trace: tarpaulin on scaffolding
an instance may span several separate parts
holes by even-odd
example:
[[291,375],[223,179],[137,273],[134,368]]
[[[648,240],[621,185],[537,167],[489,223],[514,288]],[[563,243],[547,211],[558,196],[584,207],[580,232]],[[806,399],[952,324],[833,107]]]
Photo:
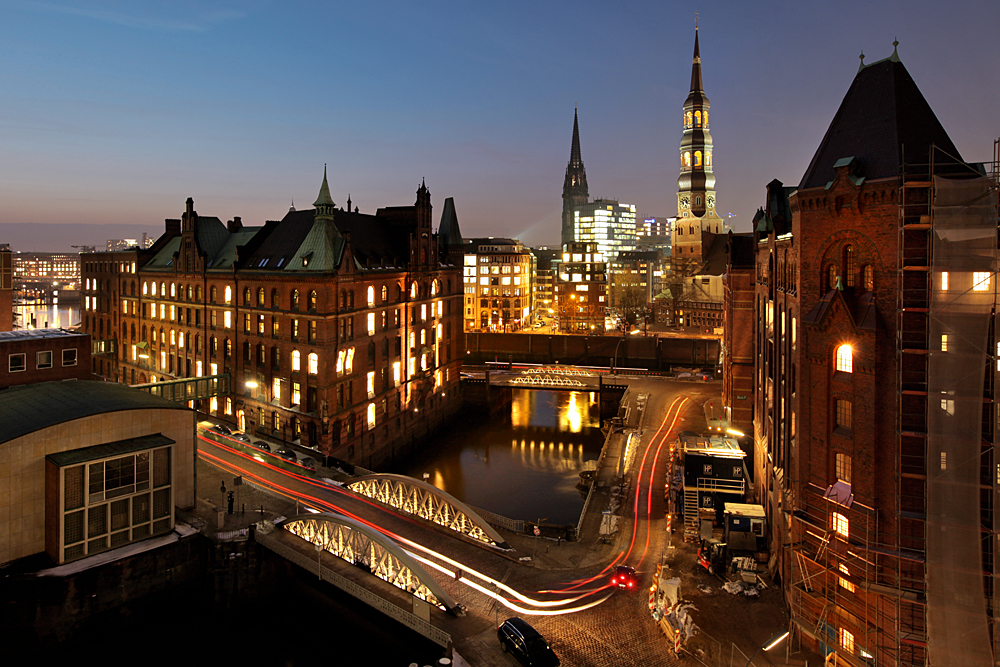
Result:
[[934,176],[932,262],[929,337],[927,429],[927,506],[926,551],[928,664],[958,667],[979,667],[993,663],[983,579],[980,518],[980,471],[984,378],[989,361],[988,334],[997,292],[997,225],[992,182],[984,177],[960,180]]

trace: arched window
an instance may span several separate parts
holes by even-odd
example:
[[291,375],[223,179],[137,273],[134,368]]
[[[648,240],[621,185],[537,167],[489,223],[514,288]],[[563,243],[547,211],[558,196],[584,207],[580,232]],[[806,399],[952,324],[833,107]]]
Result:
[[856,283],[856,263],[855,252],[852,245],[846,245],[844,249],[844,264],[845,268],[844,281],[846,287],[854,287]]
[[297,350],[293,350],[291,354],[291,371],[299,371],[301,364],[301,353]]
[[276,308],[280,307],[280,298],[278,290],[274,287],[271,292],[271,307]]
[[693,116],[692,112],[688,111],[684,117],[684,124],[685,128],[689,128],[693,126]]
[[262,308],[265,304],[265,295],[264,288],[262,287],[257,290],[257,306]]
[[[144,296],[148,294],[148,285],[145,281],[142,284],[142,295],[145,295]],[[154,284],[154,288],[155,290],[155,286]]]
[[374,304],[375,298],[374,287],[370,285],[367,288],[367,305],[371,308]]
[[225,288],[225,303],[229,304],[232,300],[232,287],[227,285]]
[[383,285],[381,291],[381,298],[382,302],[386,301],[388,297],[388,291],[387,286]]
[[291,307],[293,310],[297,310],[299,305],[299,292],[297,289],[293,289],[291,295]]
[[214,286],[212,286],[210,292],[210,300],[213,304],[217,299],[217,288]]
[[873,266],[869,264],[864,266],[862,270],[862,284],[865,291],[874,291],[874,271]]
[[313,375],[318,374],[318,356],[316,352],[311,352],[308,356],[308,373]]
[[695,127],[700,127],[702,118],[701,111],[695,111],[694,114],[694,123]]
[[374,403],[370,403],[367,408],[367,428],[370,430],[374,428],[376,424],[376,407]]
[[[161,296],[166,297],[167,292],[166,291],[166,286],[165,282],[161,282],[160,286],[160,290]],[[155,296],[155,291],[154,294]]]
[[702,167],[702,151],[695,151],[694,156],[694,167]]
[[314,289],[309,293],[308,300],[308,308],[311,310],[315,310],[317,306],[317,293]]
[[411,283],[410,294],[410,298],[414,299],[417,298],[419,291],[418,285],[416,281]]
[[176,285],[175,283],[171,283],[170,288],[170,296],[173,298],[177,297],[176,296]]
[[703,123],[702,123],[704,127],[708,128],[709,111],[705,110],[704,109],[702,119]]
[[689,151],[685,151],[682,156],[682,166],[686,168],[691,168],[691,154]]
[[398,283],[396,284],[395,293],[395,300],[396,302],[400,302],[402,298],[402,286]]
[[436,296],[439,290],[439,282],[438,280],[434,280],[431,284],[431,296]]
[[849,373],[853,373],[853,352],[852,347],[848,344],[843,344],[837,347],[835,357],[835,370],[839,372]]
[[712,165],[712,156],[711,151],[706,151],[705,154],[705,166],[707,167],[711,167]]
[[827,275],[827,289],[834,289],[837,287],[837,283],[839,275],[836,263],[828,266]]
[[250,288],[245,288],[244,293],[244,305],[249,306],[251,305],[251,292]]

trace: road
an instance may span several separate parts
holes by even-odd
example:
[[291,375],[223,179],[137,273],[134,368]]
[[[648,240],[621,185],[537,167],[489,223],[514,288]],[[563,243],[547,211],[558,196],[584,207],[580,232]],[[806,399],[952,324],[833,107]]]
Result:
[[[634,380],[626,397],[637,431],[633,439],[635,452],[622,489],[623,516],[619,532],[611,543],[587,542],[587,535],[577,544],[542,543],[556,554],[541,567],[517,559],[531,554],[532,540],[511,535],[512,553],[484,547],[335,487],[283,471],[230,448],[200,438],[199,457],[228,474],[240,474],[260,487],[323,509],[339,511],[373,524],[390,535],[416,543],[438,555],[432,558],[454,572],[456,562],[465,573],[473,571],[506,584],[535,603],[521,601],[508,594],[499,602],[467,582],[482,584],[486,579],[443,577],[437,578],[449,594],[468,608],[468,616],[459,623],[450,622],[457,652],[472,664],[515,665],[512,657],[500,653],[495,634],[496,624],[512,615],[522,615],[547,637],[564,665],[680,665],[649,616],[648,591],[656,565],[666,549],[666,508],[663,492],[673,439],[680,430],[704,430],[703,402],[718,391],[718,385],[673,382],[656,379]],[[635,567],[639,575],[639,589],[632,593],[610,588],[610,569],[621,562]],[[570,599],[574,601],[546,608],[545,602]],[[209,482],[206,496],[216,489]],[[569,614],[565,610],[588,607]]]

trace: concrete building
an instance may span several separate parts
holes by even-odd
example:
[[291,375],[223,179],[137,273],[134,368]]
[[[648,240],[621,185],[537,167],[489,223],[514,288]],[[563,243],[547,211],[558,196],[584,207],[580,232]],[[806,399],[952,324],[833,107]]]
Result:
[[88,382],[45,382],[0,391],[0,456],[5,463],[0,466],[0,500],[0,564],[43,553],[58,565],[173,531],[175,507],[192,508],[195,502],[195,413],[180,404],[114,383]]
[[557,307],[559,329],[566,333],[604,333],[607,310],[606,293],[607,289],[605,260],[593,243],[572,243],[564,245],[555,286],[555,296]]
[[508,332],[517,331],[529,325],[532,318],[532,302],[534,291],[534,257],[528,248],[515,239],[489,237],[469,239],[464,246],[463,272],[464,292],[464,323],[466,332],[474,330]]
[[281,221],[269,221],[262,227],[245,227],[238,216],[224,224],[218,218],[198,215],[190,198],[182,220],[167,220],[166,232],[149,251],[136,250],[135,271],[115,254],[98,253],[86,261],[90,303],[83,326],[101,340],[118,341],[113,352],[94,360],[107,377],[131,384],[225,374],[231,378],[232,393],[198,402],[198,409],[234,423],[241,429],[317,448],[320,452],[370,467],[409,444],[457,407],[462,327],[462,293],[459,267],[451,264],[431,226],[430,190],[420,185],[415,205],[383,208],[372,215],[335,206],[325,176],[313,210],[290,210]]
[[797,188],[770,183],[766,208],[756,220],[755,387],[754,429],[756,498],[767,508],[772,534],[772,563],[780,572],[796,640],[835,658],[837,664],[895,666],[993,664],[1000,631],[997,616],[1000,475],[997,455],[998,351],[994,320],[997,267],[997,159],[990,169],[965,163],[895,52],[887,59],[862,65]]

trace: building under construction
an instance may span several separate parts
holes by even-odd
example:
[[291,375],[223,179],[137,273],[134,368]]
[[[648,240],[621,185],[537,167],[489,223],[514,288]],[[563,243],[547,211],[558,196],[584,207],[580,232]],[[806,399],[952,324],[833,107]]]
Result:
[[793,641],[823,654],[831,665],[995,665],[1000,639],[996,618],[1000,592],[996,503],[1000,486],[1000,458],[995,458],[1000,340],[996,335],[998,222],[996,142],[991,163],[968,163],[959,153],[894,51],[890,58],[861,67],[797,189],[771,182],[766,207],[756,218],[755,388],[755,496],[767,511],[771,528],[771,571],[780,578],[790,610]]

